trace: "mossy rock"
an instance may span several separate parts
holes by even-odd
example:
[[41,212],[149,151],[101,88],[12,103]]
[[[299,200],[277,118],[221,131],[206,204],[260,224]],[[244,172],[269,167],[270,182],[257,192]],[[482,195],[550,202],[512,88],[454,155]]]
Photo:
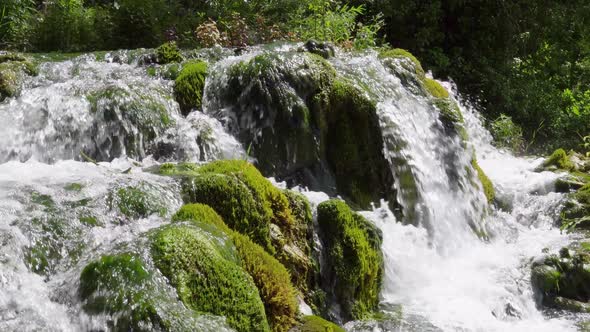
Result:
[[156,56],[158,64],[166,64],[176,62],[182,62],[183,58],[180,52],[180,50],[175,42],[168,42],[163,44],[156,49]]
[[7,98],[17,96],[21,91],[24,79],[28,76],[34,76],[38,74],[38,71],[35,65],[28,61],[24,57],[13,54],[7,54],[5,55],[0,55],[0,102]]
[[321,203],[318,207],[318,222],[320,230],[320,237],[324,246],[327,273],[322,281],[323,289],[330,293],[336,302],[340,304],[341,309],[340,316],[345,320],[366,318],[376,309],[379,302],[379,295],[383,274],[383,257],[381,251],[382,235],[379,229],[373,225],[360,215],[352,211],[343,201],[334,200]]
[[326,191],[333,194],[337,192],[360,207],[369,208],[371,202],[384,198],[394,201],[392,176],[382,151],[383,143],[375,104],[351,83],[339,78],[331,64],[320,56],[304,52],[269,53],[260,54],[248,61],[235,64],[229,70],[227,87],[217,93],[218,108],[230,110],[235,116],[230,125],[242,143],[249,148],[263,174],[291,182],[307,185],[313,189]]
[[489,203],[493,203],[495,199],[495,190],[493,184],[489,178],[481,168],[477,162],[476,158],[473,158],[471,163],[472,167],[476,170],[477,176],[481,184],[486,198]]
[[338,193],[358,206],[365,209],[370,208],[372,202],[377,202],[383,198],[393,202],[395,198],[392,192],[393,180],[389,166],[383,155],[383,141],[375,104],[365,97],[360,90],[344,80],[335,80],[328,96],[327,105],[324,105],[325,123],[322,129],[323,134],[322,145],[326,153],[326,158],[335,177]]
[[163,217],[168,213],[166,204],[162,201],[158,191],[150,185],[146,183],[140,183],[139,185],[123,187],[117,189],[110,193],[108,199],[109,205],[112,209],[117,208],[122,215],[130,219],[135,219],[146,218],[153,214],[156,214]]
[[92,315],[104,313],[111,314],[118,314],[119,318],[115,320],[113,328],[118,331],[137,330],[144,330],[140,326],[145,324],[157,329],[167,330],[165,324],[158,315],[157,311],[149,296],[150,288],[154,287],[151,274],[147,270],[139,257],[127,253],[125,254],[103,256],[98,260],[87,265],[81,273],[79,293],[82,300],[84,311]]
[[432,97],[440,99],[440,98],[444,99],[449,98],[449,94],[448,91],[435,80],[428,78],[427,78],[422,82],[424,83],[424,87],[426,90]]
[[413,68],[411,68],[413,72],[417,74],[419,78],[425,78],[425,73],[419,60],[412,54],[406,50],[397,48],[395,49],[389,49],[383,50],[379,52],[379,59],[400,59],[409,60],[409,63],[411,63]]
[[535,290],[541,294],[544,305],[568,310],[577,311],[573,305],[577,302],[584,303],[586,307],[590,301],[590,252],[587,246],[579,245],[561,249],[559,255],[550,255],[534,262],[532,269],[532,275],[531,279]]
[[590,228],[590,183],[584,185],[574,193],[569,194],[568,198],[561,213],[561,221],[562,223],[561,228],[566,230],[581,229],[586,229]]
[[169,110],[172,104],[169,97],[169,92],[164,89],[152,89],[147,93],[144,86],[123,86],[113,84],[101,88],[90,93],[87,98],[91,106],[91,110],[97,122],[92,128],[91,136],[95,138],[96,147],[89,148],[85,153],[96,161],[110,161],[115,157],[125,155],[135,158],[143,158],[152,152],[154,140],[174,124]]
[[209,206],[202,204],[189,204],[182,207],[173,217],[173,221],[188,221],[200,225],[204,223],[213,225],[224,232],[233,240],[242,266],[254,280],[265,308],[266,315],[272,331],[286,331],[294,325],[297,311],[296,289],[292,286],[289,273],[284,266],[257,244],[253,243],[249,238],[228,228],[218,214]]
[[203,90],[205,85],[205,81],[207,77],[208,69],[208,63],[201,61],[191,62],[184,65],[183,68],[177,78],[175,79],[174,92],[175,97],[180,106],[183,115],[187,115],[193,109],[200,109],[202,105]]
[[244,145],[251,147],[251,154],[258,159],[257,166],[267,175],[288,176],[303,168],[312,166],[318,162],[321,157],[317,150],[313,127],[313,123],[317,120],[310,111],[309,106],[313,99],[325,90],[336,76],[336,70],[324,59],[316,54],[295,52],[283,53],[270,52],[258,55],[247,62],[240,62],[230,68],[227,88],[219,92],[221,97],[222,107],[231,107],[236,117],[237,135]]
[[239,266],[240,262],[234,251],[228,250],[227,246],[220,246],[219,242],[232,241],[220,231],[211,233],[202,228],[186,225],[174,225],[159,229],[153,235],[153,240],[151,250],[155,264],[177,290],[179,298],[187,307],[198,312],[204,312],[226,317],[229,325],[238,331],[270,331],[265,314],[264,307],[252,278]]
[[574,166],[571,161],[566,151],[562,149],[557,149],[544,161],[542,165],[545,169],[549,169],[549,170],[553,168],[563,170],[572,170]]
[[274,224],[287,231],[292,228],[295,221],[291,212],[288,199],[279,189],[274,187],[254,166],[243,160],[224,160],[210,163],[200,167],[197,171],[200,175],[186,181],[183,187],[183,196],[185,203],[203,203],[212,207],[218,212],[229,227],[247,236],[273,254],[275,249],[271,246],[269,224]]
[[242,266],[253,278],[265,307],[265,311],[272,331],[281,332],[287,331],[295,324],[295,320],[298,310],[298,303],[296,297],[296,291],[291,282],[290,274],[282,264],[269,254],[261,247],[254,243],[247,237],[238,233],[234,233],[232,237],[242,262]]
[[222,319],[191,311],[179,302],[174,295],[165,291],[166,286],[160,284],[158,280],[139,255],[131,253],[118,253],[120,254],[105,255],[87,265],[83,270],[80,277],[79,294],[83,303],[83,310],[90,315],[107,316],[109,326],[112,331],[206,331],[212,332],[230,330]]
[[302,324],[296,327],[291,331],[296,332],[345,332],[345,330],[339,326],[318,316],[306,316],[302,318]]

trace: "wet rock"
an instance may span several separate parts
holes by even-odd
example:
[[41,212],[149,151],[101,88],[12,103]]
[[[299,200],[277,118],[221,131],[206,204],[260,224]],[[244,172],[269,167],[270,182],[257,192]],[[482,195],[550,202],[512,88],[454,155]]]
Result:
[[318,42],[314,40],[309,40],[303,45],[303,49],[308,52],[319,55],[326,59],[334,57],[335,53],[335,49],[333,45],[329,43],[323,42]]
[[587,310],[590,299],[590,246],[584,243],[578,245],[561,249],[559,255],[550,255],[538,260],[533,263],[531,279],[533,287],[542,299],[542,303],[546,306],[567,310],[580,311]]

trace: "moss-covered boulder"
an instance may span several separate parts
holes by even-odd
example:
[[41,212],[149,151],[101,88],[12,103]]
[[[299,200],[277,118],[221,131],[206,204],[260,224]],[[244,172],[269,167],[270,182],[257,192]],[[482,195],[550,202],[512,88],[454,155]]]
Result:
[[267,322],[263,304],[253,280],[240,266],[240,261],[229,238],[222,232],[213,227],[206,231],[207,227],[198,227],[186,225],[176,225],[162,228],[153,234],[153,240],[151,250],[155,264],[177,290],[178,296],[187,307],[198,312],[204,312],[226,317],[229,325],[238,331],[271,331]]
[[257,165],[266,176],[274,176],[280,179],[304,184],[316,189],[339,194],[361,207],[368,208],[371,201],[376,201],[383,197],[392,198],[393,180],[383,153],[383,143],[375,105],[363,92],[352,84],[338,77],[332,65],[320,56],[305,52],[262,53],[248,61],[233,64],[228,73],[228,84],[218,92],[216,108],[226,110],[234,115],[229,125],[239,138],[257,159]]
[[272,331],[286,331],[294,325],[297,311],[296,289],[291,285],[290,275],[284,266],[257,244],[253,243],[249,238],[227,227],[220,216],[209,206],[202,204],[189,204],[182,207],[173,217],[173,221],[187,221],[199,225],[203,223],[214,225],[228,235],[235,245],[242,267],[253,279],[265,308],[266,315]]
[[161,284],[139,255],[131,253],[121,253],[110,255],[105,255],[87,265],[83,270],[80,276],[79,294],[83,304],[83,310],[90,316],[98,315],[102,316],[106,315],[110,328],[115,331],[228,331],[229,327],[225,323],[223,319],[192,311],[177,301],[176,297],[166,291],[166,286]]
[[182,62],[183,58],[180,52],[180,50],[175,42],[168,42],[163,44],[156,49],[156,56],[158,64],[166,64],[176,62]]
[[313,238],[311,212],[308,201],[300,195],[274,187],[253,165],[241,160],[225,160],[210,163],[201,167],[192,167],[186,164],[160,167],[160,173],[181,177],[184,203],[199,203],[209,205],[218,213],[229,228],[247,236],[276,258],[291,271],[293,282],[306,297],[315,286],[318,269],[311,252]]
[[290,274],[282,264],[269,254],[261,247],[254,243],[247,237],[238,233],[234,233],[232,237],[240,257],[243,267],[253,278],[265,307],[265,311],[271,327],[272,331],[281,332],[287,331],[295,324],[295,320],[298,310],[298,305],[296,297],[296,291],[291,282]]
[[38,74],[37,67],[24,57],[16,54],[9,53],[0,55],[0,102],[7,98],[17,96],[21,91],[24,79],[28,76],[34,76]]
[[590,183],[587,183],[573,193],[570,193],[561,213],[561,228],[566,230],[579,229],[586,229],[590,228]]
[[590,245],[583,243],[567,248],[562,248],[558,255],[550,255],[533,262],[531,279],[534,288],[542,297],[544,305],[567,310],[580,311],[586,311],[580,308],[590,308]]
[[202,103],[203,90],[205,85],[205,81],[207,77],[208,69],[208,63],[201,61],[191,62],[184,65],[177,78],[175,79],[174,92],[175,97],[180,106],[181,112],[186,116],[191,110],[195,109],[200,110]]
[[160,195],[161,193],[154,187],[148,183],[142,182],[137,185],[117,188],[111,191],[107,200],[111,209],[116,210],[126,218],[133,219],[146,218],[153,214],[156,214],[162,217],[166,215],[168,211],[165,203]]
[[564,170],[569,171],[573,169],[574,167],[567,152],[562,149],[557,149],[543,162],[542,167],[545,170]]
[[344,332],[345,330],[339,326],[318,316],[304,316],[302,320],[301,324],[295,327],[291,332]]
[[380,289],[383,276],[383,257],[381,251],[382,236],[380,230],[373,225],[360,215],[352,211],[343,201],[333,200],[319,204],[318,209],[318,221],[326,262],[326,272],[323,276],[322,287],[326,292],[332,296],[334,302],[340,304],[341,311],[340,316],[345,320],[366,318],[371,312],[377,308]]
[[419,60],[407,50],[397,48],[395,49],[386,49],[379,52],[379,57],[387,67],[391,69],[402,79],[402,83],[408,83],[408,81],[412,81],[412,83],[417,84],[423,79],[425,78],[425,72]]
[[382,138],[375,104],[366,98],[360,90],[343,80],[334,80],[325,105],[320,103],[324,116],[321,126],[325,128],[322,139],[327,161],[335,177],[338,193],[362,208],[369,208],[371,202],[376,202],[383,198],[393,202],[395,199],[390,186],[393,182],[389,166],[383,155],[382,148],[384,143]]
[[87,98],[90,103],[95,122],[89,134],[93,138],[94,146],[87,147],[85,153],[96,161],[110,161],[114,158],[124,155],[141,159],[153,152],[156,138],[160,136],[173,125],[173,117],[171,113],[173,109],[173,101],[170,101],[169,93],[165,88],[145,86],[138,83],[137,85],[119,85],[115,84],[104,86],[90,93]]

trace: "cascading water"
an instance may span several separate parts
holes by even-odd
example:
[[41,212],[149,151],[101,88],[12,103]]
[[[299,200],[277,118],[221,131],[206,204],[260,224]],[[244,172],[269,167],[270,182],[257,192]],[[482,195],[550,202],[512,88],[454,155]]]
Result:
[[[0,192],[0,330],[41,330],[56,331],[99,330],[107,328],[107,319],[84,314],[76,293],[80,272],[88,262],[137,239],[143,233],[168,222],[170,215],[183,203],[177,182],[141,170],[159,161],[207,161],[226,158],[246,158],[247,154],[234,136],[238,125],[254,131],[257,118],[241,118],[242,124],[216,93],[227,85],[229,67],[269,50],[255,49],[241,56],[226,56],[214,65],[215,73],[207,80],[202,112],[194,112],[184,119],[172,97],[172,82],[148,75],[134,53],[124,52],[103,56],[87,55],[60,62],[43,62],[39,77],[29,79],[20,97],[10,98],[0,104]],[[454,96],[460,106],[468,141],[448,132],[436,109],[397,63],[386,65],[372,52],[353,56],[340,54],[330,61],[339,74],[356,84],[377,106],[386,157],[394,180],[400,211],[391,211],[386,203],[362,214],[382,229],[385,276],[381,293],[383,308],[401,308],[401,319],[390,328],[395,331],[542,331],[575,330],[573,320],[547,318],[538,310],[530,283],[530,260],[544,248],[557,249],[571,240],[553,226],[564,196],[551,191],[558,174],[532,172],[540,160],[519,158],[494,148],[477,112]],[[111,192],[130,187],[148,188],[167,210],[157,206],[147,215],[127,217],[112,209]],[[505,211],[488,206],[471,164],[474,156],[494,184]],[[192,324],[206,330],[223,330],[223,322],[216,318],[196,319]],[[377,322],[351,322],[345,327],[355,331],[389,329]],[[172,316],[187,313],[178,300],[161,307]],[[64,238],[49,238],[44,225],[63,227]],[[52,249],[49,259],[36,257],[33,249],[39,243]],[[329,196],[303,190],[314,207]],[[295,108],[305,103],[289,89],[288,106]],[[86,158],[104,162],[96,164],[73,161]],[[269,52],[287,52],[292,47],[282,46]],[[175,292],[163,283],[157,285],[166,292]],[[97,223],[103,227],[89,228],[87,223]]]

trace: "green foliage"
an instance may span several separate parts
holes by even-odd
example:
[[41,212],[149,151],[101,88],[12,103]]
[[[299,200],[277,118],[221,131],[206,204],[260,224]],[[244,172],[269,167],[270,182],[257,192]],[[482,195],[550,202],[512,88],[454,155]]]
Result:
[[157,61],[160,64],[166,64],[174,62],[182,62],[183,58],[178,47],[175,42],[168,42],[158,47],[156,51]]
[[364,24],[357,24],[357,19],[365,13],[365,8],[363,5],[357,6],[353,6],[346,4],[333,7],[332,2],[325,0],[310,0],[307,5],[307,10],[300,12],[298,17],[289,23],[293,28],[295,34],[301,39],[306,40],[310,39],[334,42],[346,47],[353,46],[358,49],[365,49],[376,45],[377,34],[383,25],[383,21],[379,15],[375,16],[371,22]]
[[472,167],[476,170],[477,176],[482,186],[486,198],[489,203],[493,203],[493,202],[495,198],[495,190],[492,182],[481,168],[477,162],[478,161],[474,158],[471,163]]
[[325,247],[328,282],[324,289],[331,292],[341,305],[343,319],[359,319],[366,318],[377,307],[379,300],[379,293],[383,276],[383,257],[381,251],[381,232],[360,215],[352,211],[343,201],[332,200],[319,204],[318,209],[318,223],[320,230],[320,237]]
[[233,252],[229,251],[218,243],[212,236],[220,237],[220,241],[231,241],[220,233],[216,235],[205,231],[201,228],[190,226],[172,226],[163,228],[154,233],[151,251],[156,265],[176,289],[181,300],[190,308],[199,312],[205,312],[227,317],[228,324],[239,332],[254,331],[270,331],[266,318],[264,307],[252,278],[238,265],[239,261]]
[[303,323],[299,326],[294,329],[294,332],[344,332],[345,330],[337,325],[320,317],[316,316],[304,316],[303,319]]
[[207,76],[208,64],[202,61],[199,61],[186,64],[175,81],[174,93],[183,114],[187,114],[194,108],[201,108],[203,90],[205,85],[205,81]]
[[247,237],[238,233],[234,233],[232,237],[241,260],[243,268],[251,275],[256,285],[265,308],[266,315],[269,321],[272,331],[281,332],[288,331],[295,323],[295,319],[298,309],[298,305],[296,297],[296,290],[292,285],[289,273],[282,264],[269,254],[261,247],[253,242]]
[[574,166],[573,165],[568,155],[565,150],[561,149],[556,149],[553,153],[548,159],[544,161],[543,166],[546,167],[553,166],[563,170],[572,170]]
[[518,154],[523,152],[524,148],[524,140],[522,132],[522,128],[513,122],[511,117],[501,114],[498,118],[491,123],[490,130],[494,140],[494,144],[499,147],[508,149]]
[[35,9],[35,0],[4,0],[0,5],[0,48],[16,48],[26,50],[30,48],[31,31],[33,27],[34,17],[37,13]]
[[58,0],[52,2],[48,5],[43,19],[36,28],[36,35],[37,39],[35,42],[36,48],[43,51],[48,51],[57,49],[65,51],[73,51],[77,50],[88,49],[86,44],[88,40],[94,40],[93,19],[94,12],[84,8],[82,0]]

